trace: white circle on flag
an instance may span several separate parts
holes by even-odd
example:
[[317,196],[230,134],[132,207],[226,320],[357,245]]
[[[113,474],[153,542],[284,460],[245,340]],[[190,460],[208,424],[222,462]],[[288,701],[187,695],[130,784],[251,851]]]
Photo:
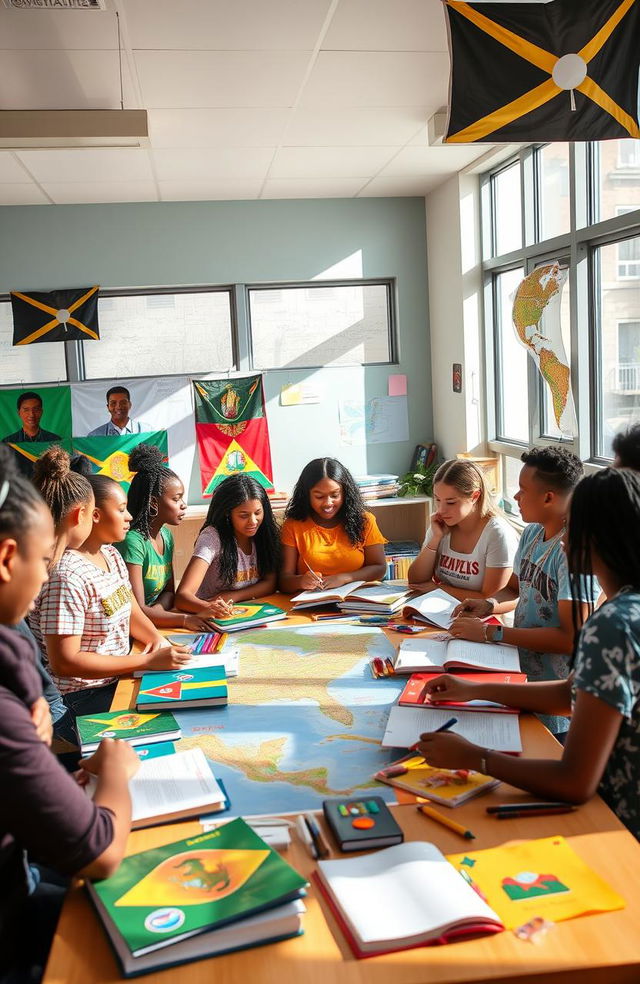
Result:
[[59,309],[56,313],[56,317],[59,323],[64,324],[69,321],[71,315],[69,309]]
[[573,53],[565,55],[558,59],[554,66],[552,73],[553,80],[558,87],[565,90],[570,90],[579,86],[583,81],[587,74],[587,65],[584,59],[580,55]]

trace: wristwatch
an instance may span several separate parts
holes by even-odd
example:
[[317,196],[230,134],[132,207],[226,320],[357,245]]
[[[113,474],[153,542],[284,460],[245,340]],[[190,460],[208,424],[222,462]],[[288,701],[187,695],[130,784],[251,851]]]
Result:
[[503,641],[504,631],[504,627],[501,625],[494,627],[493,635],[492,637],[492,641],[498,643]]

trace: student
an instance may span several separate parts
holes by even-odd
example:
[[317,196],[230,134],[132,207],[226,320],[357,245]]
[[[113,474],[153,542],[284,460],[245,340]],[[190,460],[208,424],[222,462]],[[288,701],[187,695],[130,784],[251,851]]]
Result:
[[[94,475],[87,479],[93,489],[95,500],[92,529],[87,539],[77,549],[67,549],[56,566],[43,590],[40,605],[40,628],[54,680],[63,694],[66,703],[76,715],[95,713],[109,709],[119,676],[141,669],[158,670],[178,669],[188,661],[190,655],[180,647],[170,647],[141,610],[132,592],[125,564],[113,543],[124,539],[130,521],[125,494],[119,484],[108,476]],[[129,635],[144,646],[143,651],[135,654],[129,652]]]
[[360,492],[350,472],[337,459],[325,457],[312,460],[303,469],[287,507],[281,533],[282,555],[280,574],[280,590],[290,593],[317,588],[334,588],[356,580],[368,581],[381,580],[387,571],[383,544],[387,542],[380,532],[374,516],[365,510]]
[[129,417],[132,406],[129,390],[123,386],[113,386],[107,391],[106,398],[107,409],[110,414],[110,420],[89,432],[88,437],[105,436],[119,436],[144,433],[153,430],[147,425]]
[[227,478],[216,488],[203,526],[196,542],[193,555],[184,573],[176,594],[176,607],[182,611],[196,613],[206,617],[229,615],[232,607],[231,603],[262,597],[273,593],[276,587],[278,536],[270,502],[264,488],[251,477],[236,474]]
[[[83,765],[98,777],[96,792],[92,801],[51,755],[46,735],[39,735],[31,710],[41,699],[41,686],[28,643],[11,628],[25,617],[44,582],[54,546],[54,531],[52,519],[36,488],[6,465],[6,458],[0,455],[0,786],[0,981],[15,984],[35,984],[41,978],[68,877],[76,875],[103,879],[114,872],[123,856],[130,827],[131,808],[127,782],[140,763],[128,743],[104,740],[96,753]],[[29,855],[46,869],[27,863]]]
[[511,576],[518,539],[513,527],[497,511],[493,504],[483,473],[475,463],[462,459],[451,459],[440,466],[434,477],[434,500],[437,510],[432,516],[429,530],[421,552],[409,568],[408,580],[411,587],[424,592],[442,585],[447,592],[458,598],[485,598],[491,596],[507,585]]
[[640,472],[640,424],[635,424],[628,428],[626,432],[620,432],[614,438],[612,444],[612,448],[614,455],[614,460],[613,467],[618,468],[631,468]]
[[[456,734],[424,734],[419,749],[429,763],[437,767],[478,769],[544,799],[582,803],[598,792],[636,838],[640,838],[640,701],[640,512],[640,475],[630,470],[607,469],[582,479],[572,497],[566,547],[573,584],[596,577],[607,598],[582,627],[575,646],[574,673],[569,679],[534,684],[493,686],[479,682],[468,683],[446,674],[428,684],[429,693],[441,700],[489,699],[539,713],[572,715],[561,761],[519,759],[471,744]],[[577,610],[581,599],[576,593],[574,603]]]
[[[535,447],[520,456],[523,463],[519,478],[519,489],[515,496],[523,519],[528,524],[521,537],[514,561],[514,569],[507,585],[492,598],[465,600],[454,613],[458,615],[449,630],[455,637],[478,641],[501,641],[518,646],[522,670],[532,681],[565,679],[569,671],[570,654],[573,650],[575,631],[572,613],[572,590],[562,542],[571,493],[583,475],[583,465],[578,457],[560,445],[540,448]],[[482,618],[512,610],[517,599],[513,627],[487,625]],[[568,723],[564,717],[541,717],[547,727],[558,737],[565,733]],[[589,608],[597,601],[598,590],[591,584],[588,592],[583,590],[581,618],[585,618]]]
[[155,446],[141,444],[129,455],[129,469],[135,473],[128,492],[127,507],[132,516],[131,526],[123,541],[115,545],[126,564],[133,592],[142,611],[158,629],[176,627],[198,631],[210,630],[208,623],[200,617],[171,611],[175,601],[175,592],[173,568],[174,539],[170,527],[181,523],[185,515],[184,486],[178,476],[164,465],[162,452]]

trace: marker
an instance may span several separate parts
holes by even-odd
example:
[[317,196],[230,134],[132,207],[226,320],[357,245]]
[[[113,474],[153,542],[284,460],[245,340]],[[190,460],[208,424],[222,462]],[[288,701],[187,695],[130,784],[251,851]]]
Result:
[[310,831],[305,821],[304,817],[301,815],[296,818],[296,829],[310,856],[315,860],[317,860],[318,856],[317,850],[313,842]]
[[317,857],[324,858],[329,855],[329,848],[313,815],[309,813],[304,813],[304,819],[308,828]]
[[475,835],[471,831],[455,821],[445,816],[428,805],[418,805],[417,810],[424,815],[457,833],[465,839],[475,839]]
[[520,811],[501,811],[492,815],[499,820],[503,820],[517,818],[525,818],[539,816],[549,816],[574,812],[577,808],[573,806],[565,806],[561,807],[535,809],[531,809]]
[[558,801],[544,801],[540,802],[524,802],[520,803],[516,802],[494,805],[486,808],[487,814],[493,814],[516,811],[521,812],[529,810],[551,809],[560,808],[576,808],[571,804]]
[[389,778],[400,776],[408,773],[410,771],[406,766],[398,764],[398,765],[391,766],[381,770],[379,774],[384,777]]

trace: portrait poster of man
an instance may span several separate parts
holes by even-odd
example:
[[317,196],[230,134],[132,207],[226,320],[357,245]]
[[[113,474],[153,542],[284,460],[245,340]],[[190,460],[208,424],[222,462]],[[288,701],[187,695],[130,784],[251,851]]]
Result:
[[0,439],[13,449],[19,467],[23,474],[31,476],[34,462],[46,448],[55,443],[70,449],[71,426],[71,395],[69,386],[47,387],[25,387],[20,388],[0,389]]

